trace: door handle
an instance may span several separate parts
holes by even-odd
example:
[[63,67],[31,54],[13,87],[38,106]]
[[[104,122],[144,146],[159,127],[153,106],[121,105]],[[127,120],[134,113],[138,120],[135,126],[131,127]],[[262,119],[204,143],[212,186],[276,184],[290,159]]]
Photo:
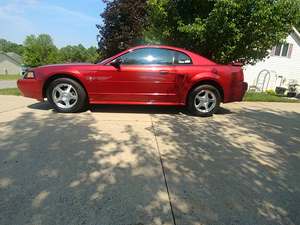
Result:
[[166,70],[160,70],[160,72],[159,70],[160,74],[168,74],[170,72]]

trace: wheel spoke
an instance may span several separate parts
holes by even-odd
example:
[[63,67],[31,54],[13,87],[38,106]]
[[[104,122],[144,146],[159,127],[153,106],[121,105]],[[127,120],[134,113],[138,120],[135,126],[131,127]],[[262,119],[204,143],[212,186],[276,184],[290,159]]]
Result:
[[215,101],[215,99],[210,99],[209,97],[208,102],[210,103],[214,103]]
[[[55,91],[54,89],[54,95],[53,95],[55,100],[57,101],[61,100],[62,95],[57,88]],[[58,98],[57,96],[58,93]]]
[[61,87],[56,88],[56,92],[57,90],[61,96],[62,95],[64,91],[64,90],[61,89]]
[[68,85],[66,91],[64,92],[69,93],[70,93],[70,92],[72,88],[72,86],[70,85]]
[[70,95],[69,98],[69,100],[76,100],[77,98],[78,97],[74,95]]
[[201,103],[196,107],[199,109],[203,107],[203,103]]
[[210,103],[206,102],[204,103],[203,104],[203,105],[206,111],[207,110],[209,109],[209,104]]
[[70,103],[68,99],[64,101],[66,108],[69,108],[70,107]]
[[204,101],[208,101],[209,97],[208,96],[208,92],[206,90],[205,93],[203,97],[204,99]]

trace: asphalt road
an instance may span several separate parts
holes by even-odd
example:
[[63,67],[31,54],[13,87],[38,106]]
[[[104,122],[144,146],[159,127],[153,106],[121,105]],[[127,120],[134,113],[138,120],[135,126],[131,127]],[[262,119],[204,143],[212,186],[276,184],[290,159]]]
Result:
[[300,104],[274,103],[237,103],[225,105],[219,114],[209,118],[198,118],[190,116],[183,109],[170,107],[104,106],[92,107],[90,111],[79,114],[59,114],[52,111],[46,103],[39,103],[20,97],[0,96],[0,225],[20,224],[24,225],[53,224],[72,225],[87,224],[120,225],[165,224],[190,225],[203,224],[207,225],[216,224],[274,225],[281,224],[296,225],[300,223]]
[[0,89],[9,88],[16,88],[17,86],[16,81],[12,81],[14,80],[10,81],[0,81]]

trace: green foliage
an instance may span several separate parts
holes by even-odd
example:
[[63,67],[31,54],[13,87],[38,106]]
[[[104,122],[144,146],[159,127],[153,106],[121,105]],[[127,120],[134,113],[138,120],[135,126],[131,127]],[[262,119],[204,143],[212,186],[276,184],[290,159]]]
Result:
[[276,96],[276,92],[275,91],[270,89],[271,90],[266,90],[265,92],[266,94]]
[[81,45],[73,46],[69,45],[60,49],[59,54],[60,61],[67,63],[76,62],[80,62],[85,60],[85,48]]
[[60,63],[86,62],[94,63],[99,60],[99,54],[96,47],[91,47],[87,49],[81,44],[74,46],[69,45],[60,49],[55,46],[50,36],[46,34],[42,34],[38,36],[32,35],[28,36],[24,42],[24,49],[23,58],[25,65],[33,67],[49,64]]
[[38,36],[33,35],[27,36],[26,40],[24,42],[24,50],[23,57],[24,63],[25,65],[33,67],[48,64],[58,63],[58,50],[54,44],[53,43],[52,39],[49,35],[45,34],[42,34]]
[[300,31],[300,19],[299,17],[297,24],[296,22],[295,26],[299,33]]
[[285,102],[296,103],[300,103],[300,100],[294,99],[290,99],[286,97],[282,97],[271,94],[265,93],[251,92],[247,92],[244,98],[244,101],[265,102]]
[[103,19],[103,25],[96,25],[99,30],[99,38],[98,42],[100,51],[103,57],[108,57],[137,44],[141,44],[143,39],[143,28],[146,26],[147,0],[103,0],[107,5],[104,11],[101,15]]
[[86,62],[95,63],[97,63],[101,57],[100,53],[99,53],[97,48],[93,46],[87,49],[86,50],[87,55]]
[[64,47],[59,50],[59,62],[64,63],[82,62],[86,62],[95,63],[99,60],[99,55],[96,47],[91,47],[87,49],[82,45],[80,44],[76,46],[67,45],[69,46]]
[[220,63],[228,63],[232,61],[238,61],[246,63],[254,63],[264,58],[268,55],[268,50],[281,41],[288,35],[291,30],[293,24],[297,23],[300,13],[300,0],[294,0],[205,0],[201,1],[193,0],[149,0],[149,19],[150,23],[145,32],[145,40],[154,43],[169,44],[182,47],[196,51],[203,55]]
[[13,52],[18,54],[21,55],[23,54],[23,46],[6,40],[4,39],[0,39],[0,53],[1,51],[4,52]]

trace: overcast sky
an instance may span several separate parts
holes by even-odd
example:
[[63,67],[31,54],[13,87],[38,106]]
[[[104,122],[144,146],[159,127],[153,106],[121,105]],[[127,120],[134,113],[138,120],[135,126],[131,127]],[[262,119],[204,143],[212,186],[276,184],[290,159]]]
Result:
[[105,6],[102,0],[0,0],[0,37],[17,43],[22,43],[27,35],[46,33],[51,35],[54,40],[54,42],[59,48],[68,45],[75,45],[81,43],[86,47],[96,46],[97,42],[96,39],[97,29],[95,25],[101,22],[100,14],[104,9]]

